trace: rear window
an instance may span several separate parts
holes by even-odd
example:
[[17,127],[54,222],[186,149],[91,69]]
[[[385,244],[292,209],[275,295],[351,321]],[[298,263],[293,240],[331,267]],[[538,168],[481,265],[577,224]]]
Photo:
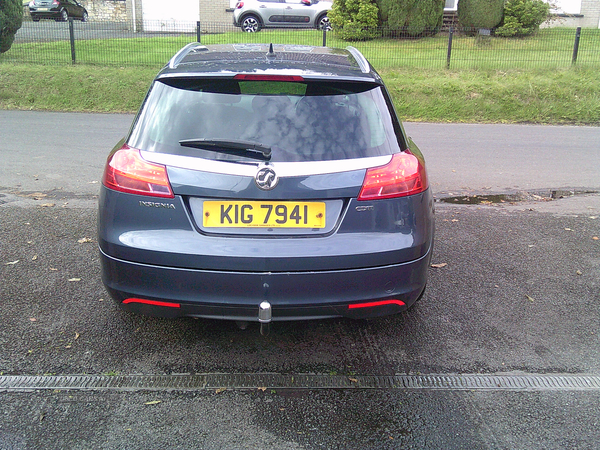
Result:
[[213,160],[238,161],[247,160],[244,156],[180,146],[179,141],[196,139],[241,140],[271,147],[271,161],[285,162],[300,161],[326,161],[387,155],[400,151],[393,121],[380,86],[366,83],[348,83],[252,81],[192,79],[171,79],[155,81],[137,120],[128,143],[133,147],[148,151],[184,155],[190,155]]

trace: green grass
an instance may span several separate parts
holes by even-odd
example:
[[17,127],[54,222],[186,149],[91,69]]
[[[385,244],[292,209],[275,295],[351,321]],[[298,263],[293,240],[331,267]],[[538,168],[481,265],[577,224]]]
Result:
[[496,123],[586,124],[600,125],[600,74],[596,69],[586,69],[534,70],[522,71],[466,70],[456,71],[434,70],[385,70],[381,73],[392,95],[397,112],[404,120],[441,122]]
[[7,109],[123,113],[130,113],[136,111],[142,101],[151,81],[156,74],[158,68],[127,68],[81,65],[49,66],[29,64],[3,65],[0,71],[0,109]]
[[[403,120],[446,122],[530,123],[600,125],[600,30],[583,30],[578,63],[572,67],[571,63],[574,29],[553,28],[526,39],[495,38],[479,41],[472,37],[456,35],[453,40],[451,70],[446,70],[447,36],[408,40],[390,39],[351,43],[361,50],[382,75],[391,93],[398,112]],[[0,56],[0,108],[94,112],[136,112],[153,77],[175,52],[191,40],[195,40],[195,35],[168,35],[164,37],[150,38],[95,40],[78,40],[76,44],[77,64],[72,65],[69,42],[41,42],[33,44],[15,44],[10,51]],[[320,46],[323,37],[321,32],[314,30],[297,31],[268,30],[255,34],[237,32],[202,35],[204,44],[267,42]],[[328,33],[328,46],[345,47],[349,43],[336,40],[334,34]]]
[[[390,91],[399,115],[403,120],[441,122],[498,123],[600,124],[600,72],[594,69],[575,68],[548,71],[540,69],[524,71],[417,69],[385,69],[380,72]],[[92,112],[136,112],[158,67],[121,68],[84,65],[49,66],[21,64],[17,65],[3,65],[0,74],[0,109],[21,109]]]

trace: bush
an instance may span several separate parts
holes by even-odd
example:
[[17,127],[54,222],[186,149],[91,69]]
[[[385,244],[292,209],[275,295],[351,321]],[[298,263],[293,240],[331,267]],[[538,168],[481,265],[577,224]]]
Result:
[[355,41],[372,39],[377,36],[378,22],[378,7],[369,0],[336,0],[333,5],[332,9],[328,14],[331,24],[336,35],[345,40]]
[[22,0],[0,0],[0,53],[6,52],[10,49],[15,37],[16,33],[22,24],[23,14]]
[[507,37],[516,36],[524,36],[532,34],[538,30],[540,25],[549,18],[550,5],[542,0],[507,0],[504,10],[504,20],[502,26],[496,30],[496,35]]
[[490,29],[495,27],[500,24],[503,16],[504,0],[459,0],[457,13],[461,27],[476,29]]
[[382,26],[394,34],[396,33],[407,34],[411,36],[417,36],[440,27],[442,23],[445,0],[377,0],[379,5],[380,13],[382,21]]

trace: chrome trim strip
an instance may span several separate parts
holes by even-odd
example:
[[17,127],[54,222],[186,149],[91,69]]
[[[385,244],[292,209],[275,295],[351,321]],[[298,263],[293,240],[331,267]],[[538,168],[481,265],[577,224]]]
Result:
[[[291,177],[315,175],[320,175],[366,169],[386,165],[391,161],[392,155],[342,160],[302,162],[281,162],[269,163],[277,172],[278,177]],[[259,167],[264,166],[266,162],[253,162],[245,163],[217,161],[194,157],[144,151],[141,151],[141,157],[147,161],[171,167],[175,167],[212,173],[254,177]]]

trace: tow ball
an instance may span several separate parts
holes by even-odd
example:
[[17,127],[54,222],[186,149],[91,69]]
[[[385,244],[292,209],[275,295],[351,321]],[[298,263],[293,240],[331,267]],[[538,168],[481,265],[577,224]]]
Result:
[[266,336],[270,333],[270,323],[272,320],[272,309],[271,304],[267,301],[263,301],[259,306],[258,316],[258,320],[260,324],[260,331],[261,335]]

